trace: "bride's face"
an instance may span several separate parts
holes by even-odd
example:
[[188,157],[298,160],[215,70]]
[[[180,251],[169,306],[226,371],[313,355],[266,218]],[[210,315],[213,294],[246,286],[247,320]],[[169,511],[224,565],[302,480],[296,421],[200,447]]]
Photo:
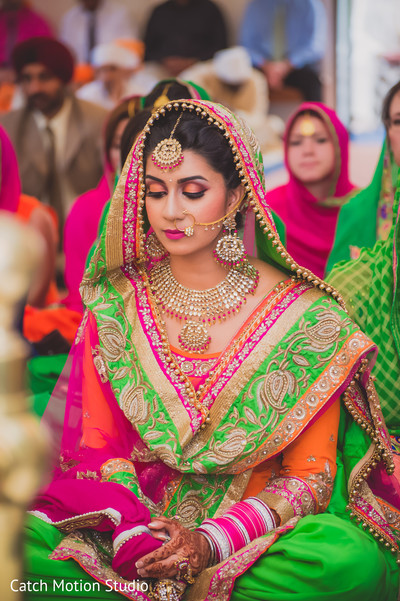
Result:
[[240,186],[234,190],[228,191],[222,174],[214,170],[203,157],[194,151],[187,150],[183,152],[184,158],[178,167],[171,170],[162,170],[154,164],[150,155],[146,164],[146,198],[145,203],[148,219],[157,237],[171,255],[183,255],[195,253],[201,251],[212,252],[215,247],[217,238],[221,235],[222,227],[213,229],[198,225],[194,225],[194,234],[189,237],[180,231],[196,222],[207,223],[215,221],[223,217],[240,199]]

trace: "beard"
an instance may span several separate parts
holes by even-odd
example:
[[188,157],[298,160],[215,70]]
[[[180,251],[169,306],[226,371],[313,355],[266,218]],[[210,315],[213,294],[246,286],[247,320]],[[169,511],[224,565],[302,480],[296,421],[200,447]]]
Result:
[[61,107],[64,101],[64,94],[53,96],[40,92],[39,93],[33,94],[27,97],[27,104],[29,109],[34,110],[41,112],[46,115],[56,114]]

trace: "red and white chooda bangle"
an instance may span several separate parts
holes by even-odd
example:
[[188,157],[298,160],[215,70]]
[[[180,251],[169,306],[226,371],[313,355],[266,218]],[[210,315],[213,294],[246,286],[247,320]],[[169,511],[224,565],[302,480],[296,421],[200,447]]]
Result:
[[276,526],[275,520],[272,512],[266,504],[256,497],[252,497],[235,504],[222,516],[218,518],[204,520],[197,530],[205,536],[209,543],[212,551],[213,559],[213,563],[217,563],[228,558],[228,557],[248,544],[253,540],[273,530]]

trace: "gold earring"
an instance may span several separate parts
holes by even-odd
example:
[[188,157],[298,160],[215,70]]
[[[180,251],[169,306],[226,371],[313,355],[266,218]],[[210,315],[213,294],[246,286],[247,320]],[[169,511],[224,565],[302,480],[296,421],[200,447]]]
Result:
[[145,246],[146,258],[149,260],[160,260],[166,257],[168,253],[162,244],[159,240],[154,232],[151,232],[147,237],[145,242]]
[[219,240],[213,254],[216,261],[226,267],[237,267],[245,261],[246,253],[244,245],[242,241],[238,236],[236,228],[236,222],[234,214],[232,214],[224,218],[223,225],[226,230],[223,235]]

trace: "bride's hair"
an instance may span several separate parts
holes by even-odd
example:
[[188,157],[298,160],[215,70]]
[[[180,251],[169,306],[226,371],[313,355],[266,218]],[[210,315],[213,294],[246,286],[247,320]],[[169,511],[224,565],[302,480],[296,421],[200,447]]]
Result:
[[[184,111],[181,119],[175,131],[174,136],[180,143],[183,151],[190,150],[199,154],[207,161],[211,168],[222,175],[228,189],[233,189],[241,184],[233,158],[232,151],[226,139],[216,126],[208,124],[206,119],[201,118],[195,113]],[[169,137],[175,125],[180,113],[173,110],[160,117],[151,127],[151,133],[147,135],[144,151],[144,158],[145,162],[160,141]]]

